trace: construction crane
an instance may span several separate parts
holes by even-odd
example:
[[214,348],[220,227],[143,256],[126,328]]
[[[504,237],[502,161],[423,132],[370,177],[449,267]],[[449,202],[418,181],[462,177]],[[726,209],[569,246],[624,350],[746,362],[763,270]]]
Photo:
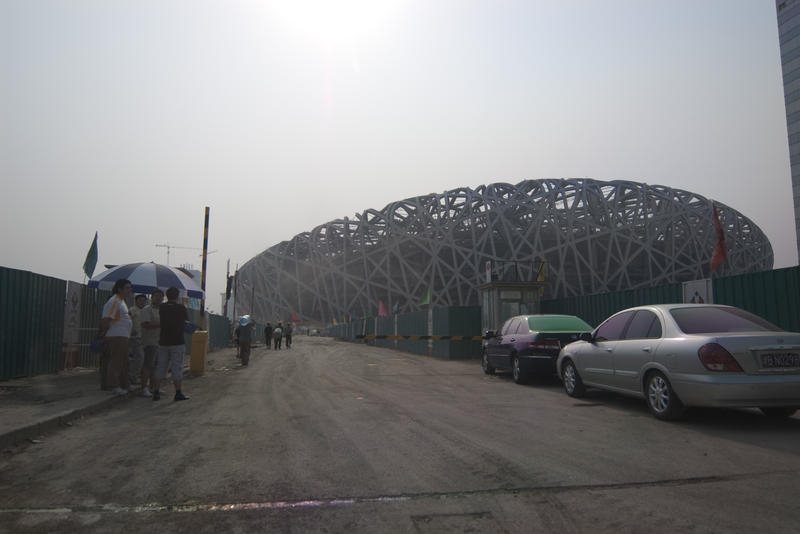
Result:
[[[178,246],[167,244],[155,244],[156,248],[157,247],[167,248],[167,265],[169,265],[169,258],[171,249],[175,249],[198,250],[204,250],[200,247],[194,247]],[[206,253],[210,254],[216,252],[216,250]]]

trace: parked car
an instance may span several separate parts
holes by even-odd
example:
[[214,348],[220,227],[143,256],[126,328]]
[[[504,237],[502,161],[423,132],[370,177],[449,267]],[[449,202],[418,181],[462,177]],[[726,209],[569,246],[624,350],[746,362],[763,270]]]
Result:
[[496,331],[486,331],[482,359],[482,366],[485,373],[492,374],[497,370],[510,370],[516,383],[525,383],[532,374],[555,375],[555,363],[561,347],[578,339],[582,333],[589,333],[593,328],[580,318],[570,315],[521,315],[510,318]]
[[573,397],[582,397],[589,386],[644,398],[650,411],[658,419],[676,419],[681,417],[686,407],[758,407],[767,416],[791,417],[800,405],[800,333],[787,332],[754,314],[731,306],[704,304],[668,304],[636,307],[622,311],[608,318],[591,333],[562,349],[556,364],[567,394]]

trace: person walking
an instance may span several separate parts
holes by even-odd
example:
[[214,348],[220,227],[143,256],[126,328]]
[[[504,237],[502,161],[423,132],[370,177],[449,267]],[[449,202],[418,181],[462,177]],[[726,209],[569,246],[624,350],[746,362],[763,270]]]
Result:
[[267,322],[265,327],[264,330],[265,341],[265,345],[268,350],[271,348],[272,340],[272,334],[273,328],[270,322]]
[[189,399],[181,391],[183,367],[183,360],[185,352],[184,324],[188,319],[188,313],[184,305],[179,302],[179,290],[173,286],[166,290],[167,303],[161,305],[159,310],[160,324],[159,346],[155,374],[153,397],[154,402],[160,400],[160,384],[166,377],[169,368],[175,388],[174,401],[180,401]]
[[130,384],[135,385],[140,383],[140,377],[143,364],[143,348],[141,336],[142,331],[141,326],[141,312],[147,304],[147,297],[143,294],[137,294],[134,300],[135,306],[129,309],[132,325],[129,343],[129,367],[128,372]]
[[248,366],[251,349],[252,335],[254,330],[255,324],[248,314],[240,318],[239,327],[239,349],[242,366]]
[[287,322],[287,324],[284,330],[285,344],[287,349],[291,348],[293,328],[291,322]]
[[142,342],[144,355],[141,372],[141,382],[142,386],[140,395],[144,397],[152,397],[151,388],[155,391],[154,376],[154,371],[156,364],[158,350],[160,330],[160,317],[159,312],[160,306],[163,300],[164,293],[159,289],[155,289],[151,294],[151,300],[149,305],[142,309],[141,314]]
[[277,326],[274,328],[273,333],[274,350],[278,350],[281,348],[282,334],[282,322],[279,322]]
[[131,319],[125,299],[130,296],[132,289],[130,281],[126,279],[121,279],[116,281],[112,289],[113,296],[104,304],[100,326],[101,335],[104,339],[104,348],[107,361],[107,384],[111,389],[111,393],[116,396],[127,395],[129,386],[128,367],[129,341],[132,325]]

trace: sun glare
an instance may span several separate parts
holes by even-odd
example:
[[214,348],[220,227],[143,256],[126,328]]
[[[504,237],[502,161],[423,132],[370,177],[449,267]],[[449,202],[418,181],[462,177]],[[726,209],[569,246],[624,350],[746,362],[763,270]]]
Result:
[[292,28],[325,45],[353,45],[365,38],[372,32],[377,29],[400,0],[281,0],[271,3],[275,12]]

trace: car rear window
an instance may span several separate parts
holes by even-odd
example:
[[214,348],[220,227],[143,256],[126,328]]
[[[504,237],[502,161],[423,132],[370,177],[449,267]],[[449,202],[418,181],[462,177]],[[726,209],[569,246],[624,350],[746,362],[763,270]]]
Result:
[[670,312],[681,331],[687,334],[695,334],[725,332],[768,331],[782,331],[782,329],[767,321],[749,312],[737,308],[715,307],[688,307],[684,308],[673,308]]
[[538,332],[590,332],[593,328],[580,318],[573,316],[532,316],[528,318],[528,323],[530,330]]

